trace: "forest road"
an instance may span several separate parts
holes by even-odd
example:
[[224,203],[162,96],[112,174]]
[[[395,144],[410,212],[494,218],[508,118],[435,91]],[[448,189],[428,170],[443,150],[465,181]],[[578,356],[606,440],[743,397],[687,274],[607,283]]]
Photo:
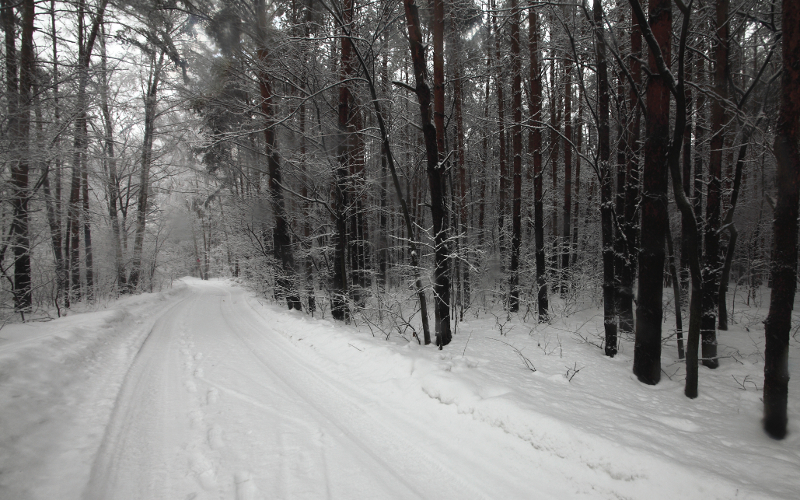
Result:
[[[388,394],[354,382],[335,364],[311,356],[281,333],[280,317],[271,322],[268,311],[257,311],[248,303],[247,292],[224,283],[191,281],[188,290],[160,315],[127,372],[83,495],[89,499],[221,499],[370,498],[574,498],[577,492],[589,486],[569,482],[569,466],[560,471],[547,461],[558,460],[499,430],[457,413],[453,407],[425,397],[412,407],[395,391]],[[491,455],[483,454],[491,440]]]

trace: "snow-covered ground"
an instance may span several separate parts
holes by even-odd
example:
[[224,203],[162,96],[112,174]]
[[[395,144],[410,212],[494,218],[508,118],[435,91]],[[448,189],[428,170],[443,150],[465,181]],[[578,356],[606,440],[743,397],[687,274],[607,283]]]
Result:
[[[440,351],[391,335],[388,341],[362,324],[345,327],[265,303],[231,281],[202,282],[187,277],[167,292],[122,298],[101,311],[78,314],[48,322],[4,326],[0,332],[0,499],[89,499],[499,498],[671,498],[797,498],[800,493],[800,349],[795,339],[791,346],[790,435],[782,442],[770,440],[760,429],[763,358],[763,317],[767,311],[738,304],[731,331],[719,333],[723,365],[717,370],[700,369],[700,397],[692,402],[682,395],[684,371],[672,346],[664,347],[664,379],[655,387],[642,385],[631,375],[632,343],[623,340],[621,354],[610,360],[593,344],[602,333],[602,320],[596,307],[556,316],[549,326],[484,313],[467,315],[451,345]],[[556,303],[556,311],[565,311],[570,304]]]

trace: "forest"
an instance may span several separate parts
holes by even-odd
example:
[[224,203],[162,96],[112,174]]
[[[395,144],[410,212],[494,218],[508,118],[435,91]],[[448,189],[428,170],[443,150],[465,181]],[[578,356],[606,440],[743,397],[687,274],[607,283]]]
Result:
[[698,398],[698,378],[725,363],[716,346],[733,321],[733,300],[764,301],[764,431],[776,440],[786,437],[790,343],[799,330],[793,311],[797,278],[798,202],[800,195],[800,3],[795,0],[223,0],[2,0],[3,49],[0,194],[0,314],[4,322],[43,321],[121,296],[163,289],[182,276],[236,278],[268,299],[310,315],[367,326],[374,332],[445,350],[465,318],[495,315],[502,336],[503,320],[545,324],[580,303],[602,311],[598,356],[615,357],[622,340],[634,343],[633,375],[644,385],[660,383],[662,349],[676,350],[686,366],[685,397]]

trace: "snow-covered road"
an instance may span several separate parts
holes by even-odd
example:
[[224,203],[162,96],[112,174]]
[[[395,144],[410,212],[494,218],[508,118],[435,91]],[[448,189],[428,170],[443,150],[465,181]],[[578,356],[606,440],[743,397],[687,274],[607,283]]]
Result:
[[[350,382],[335,367],[309,363],[290,342],[251,308],[239,288],[196,282],[189,293],[159,315],[126,375],[93,468],[85,496],[92,499],[281,498],[527,498],[535,488],[537,498],[565,498],[574,496],[577,486],[555,467],[547,467],[535,449],[497,430],[484,426],[434,401],[421,414],[417,405],[413,413],[389,393],[373,393]],[[481,452],[488,440],[498,441],[506,450],[487,461]]]
[[[202,281],[188,278],[167,292],[122,298],[108,309],[38,324],[12,325],[0,332],[0,499],[271,499],[434,498],[441,499],[704,498],[792,498],[798,461],[797,439],[778,444],[763,437],[755,426],[747,437],[718,430],[695,443],[710,418],[680,419],[671,414],[688,414],[678,388],[665,383],[655,392],[623,377],[628,359],[606,360],[589,350],[581,366],[591,363],[592,376],[569,383],[559,371],[565,361],[542,350],[535,373],[519,369],[518,360],[490,333],[461,336],[445,352],[404,342],[393,343],[353,329],[260,303],[251,293],[229,281]],[[735,414],[758,403],[742,398]],[[602,381],[622,380],[624,391]],[[711,401],[705,405],[719,413],[719,405]],[[654,418],[643,422],[639,415],[647,412]],[[465,356],[468,347],[482,357]]]

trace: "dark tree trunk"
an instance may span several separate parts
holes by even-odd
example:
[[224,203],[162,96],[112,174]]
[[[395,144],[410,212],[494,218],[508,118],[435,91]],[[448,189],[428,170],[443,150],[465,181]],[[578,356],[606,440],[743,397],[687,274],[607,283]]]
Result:
[[582,92],[579,87],[577,100],[578,102],[578,110],[574,132],[576,156],[574,179],[574,197],[575,201],[573,213],[572,229],[571,256],[571,267],[577,265],[577,259],[580,252],[579,247],[580,196],[581,178],[581,163],[582,143],[583,111]]
[[19,72],[19,86],[17,86],[17,74],[14,21],[12,6],[3,1],[3,16],[6,39],[6,83],[8,96],[9,126],[9,134],[12,141],[11,188],[12,221],[10,233],[14,259],[13,265],[14,271],[13,290],[15,310],[21,313],[24,322],[24,313],[31,311],[32,301],[30,248],[28,203],[30,196],[28,182],[30,166],[30,113],[32,105],[32,89],[35,76],[33,39],[34,25],[34,0],[26,0],[21,3],[22,17],[22,25]]
[[[333,237],[334,250],[331,298],[331,312],[334,319],[341,321],[349,321],[350,313],[347,298],[347,292],[348,286],[346,257],[348,242],[347,223],[347,210],[349,203],[348,179],[349,175],[349,154],[347,137],[348,129],[350,96],[349,87],[343,83],[339,88],[338,119],[338,132],[337,165],[335,171],[335,179],[333,208],[335,223],[335,231]],[[347,73],[353,69],[349,63],[351,56],[352,43],[348,37],[342,37],[342,62],[340,70],[342,80],[347,79]],[[352,3],[346,3],[342,12],[345,16],[352,16]],[[349,24],[349,20],[345,17],[344,22]]]
[[619,315],[622,308],[622,302],[625,291],[623,287],[623,276],[627,262],[631,258],[624,231],[625,225],[624,217],[625,213],[627,169],[627,159],[626,154],[629,147],[627,143],[628,138],[627,131],[624,126],[627,121],[628,110],[626,101],[624,77],[620,71],[617,75],[617,133],[616,186],[614,201],[616,221],[616,229],[614,243],[615,260],[614,264],[615,278],[615,309],[618,319],[620,331],[623,322]]
[[[425,59],[425,51],[419,21],[418,9],[414,0],[404,0],[405,12],[408,25],[410,47],[416,83],[416,93],[420,108],[420,113],[427,157],[427,171],[429,183],[431,208],[434,236],[435,267],[434,274],[434,291],[436,327],[436,344],[441,347],[450,343],[451,339],[450,318],[450,301],[449,292],[450,288],[448,268],[448,226],[445,177],[444,167],[440,162],[440,156],[437,144],[437,131],[431,119],[431,93],[427,81],[427,69]],[[434,22],[434,32],[438,24]]]
[[531,125],[529,132],[529,144],[533,165],[534,209],[534,227],[538,321],[542,323],[548,321],[548,299],[544,242],[543,189],[542,138],[542,86],[539,47],[539,29],[537,15],[532,0],[529,4],[529,45],[530,67],[530,82],[529,105]]
[[[82,157],[81,178],[81,195],[83,224],[84,246],[85,271],[86,281],[86,298],[91,302],[94,298],[94,284],[93,261],[93,255],[91,233],[91,227],[88,179],[88,172],[87,151]],[[82,135],[85,141],[88,137],[88,131],[84,128]],[[86,121],[82,125],[86,127]]]
[[[66,252],[69,259],[70,279],[71,279],[70,292],[72,299],[79,299],[81,283],[80,270],[80,243],[81,189],[83,174],[82,170],[86,167],[88,143],[86,134],[87,126],[87,98],[86,91],[89,77],[88,73],[92,50],[101,26],[108,0],[102,0],[98,8],[89,36],[85,39],[84,26],[85,2],[81,0],[78,7],[78,89],[76,99],[77,114],[74,126],[74,147],[68,216],[68,238]],[[66,304],[69,297],[65,297]]]
[[165,53],[161,52],[157,59],[152,62],[152,72],[149,78],[145,98],[145,124],[139,176],[139,190],[137,199],[136,222],[133,253],[130,273],[127,285],[132,292],[140,285],[140,281],[144,272],[143,263],[143,248],[146,229],[146,220],[149,190],[149,176],[152,163],[152,153],[155,130],[155,122],[157,107],[157,95]]
[[763,426],[768,435],[776,439],[782,439],[786,436],[789,370],[788,363],[792,311],[796,289],[797,264],[798,200],[800,192],[800,152],[797,145],[800,140],[800,37],[800,3],[793,0],[782,0],[782,26],[783,66],[781,81],[780,108],[773,148],[777,162],[777,196],[774,213],[772,261],[771,270],[773,280],[769,312],[765,325],[766,338],[763,399],[764,403],[764,413]]
[[[647,119],[644,157],[643,182],[643,193],[641,205],[641,251],[639,257],[639,276],[633,372],[641,382],[653,385],[660,381],[661,332],[663,313],[662,307],[665,234],[667,227],[667,157],[669,142],[670,99],[665,77],[659,73],[652,49],[648,57],[651,74],[647,86]],[[650,0],[649,5],[649,25],[667,67],[670,63],[670,38],[672,30],[671,0]]]
[[274,217],[274,227],[272,232],[273,252],[275,260],[279,267],[276,271],[276,293],[285,297],[288,309],[302,310],[302,305],[296,285],[296,271],[283,192],[281,165],[277,146],[273,105],[273,94],[267,69],[270,59],[267,36],[267,24],[265,8],[262,0],[258,0],[257,13],[259,45],[257,55],[260,66],[258,70],[258,79],[261,101],[260,106],[265,122],[264,132],[268,169],[270,198]]
[[113,126],[108,101],[108,81],[106,63],[105,39],[102,42],[101,65],[103,82],[100,87],[102,112],[105,129],[105,142],[104,147],[107,178],[108,212],[112,230],[112,245],[114,248],[117,290],[126,291],[126,277],[120,237],[120,228],[117,208],[119,199],[119,181],[117,175],[117,165],[114,148]]
[[725,118],[724,102],[727,98],[728,32],[728,0],[716,0],[716,26],[714,86],[716,96],[711,103],[711,128],[709,174],[706,203],[705,247],[703,275],[703,316],[701,324],[702,350],[702,364],[712,369],[718,367],[716,331],[716,318],[719,296],[719,278],[720,270],[719,247],[720,239],[719,235],[722,197],[722,161],[725,136]]
[[499,251],[501,270],[505,271],[505,258],[506,254],[505,239],[505,221],[507,214],[508,169],[506,160],[507,156],[507,145],[505,125],[505,109],[504,86],[505,76],[503,70],[503,62],[501,48],[501,32],[498,27],[495,1],[492,0],[491,4],[495,49],[495,57],[496,61],[495,76],[498,120],[499,162],[498,233]]
[[[550,258],[552,275],[551,280],[555,291],[560,290],[561,278],[559,271],[559,254],[560,250],[559,246],[558,201],[557,197],[558,191],[558,165],[561,130],[560,102],[557,90],[557,74],[556,70],[558,59],[553,56],[550,67],[550,125],[549,144],[550,150],[549,161],[551,166],[552,196],[551,218],[552,248],[552,254]],[[555,52],[555,47],[551,47],[551,53]]]
[[603,286],[605,345],[605,355],[612,357],[617,354],[617,327],[614,309],[614,272],[613,209],[612,193],[613,179],[610,161],[609,96],[609,86],[607,70],[606,51],[603,30],[603,13],[601,0],[594,0],[593,7],[593,18],[595,33],[595,48],[597,64],[598,104],[598,139],[601,200],[600,208],[601,212],[601,239],[603,262]]
[[[66,274],[67,264],[63,246],[64,242],[64,235],[62,225],[62,161],[60,157],[55,158],[54,184],[51,197],[45,192],[46,199],[51,199],[54,224],[51,224],[51,237],[56,264],[58,290],[62,295],[66,307],[68,307],[69,285],[69,280]],[[58,81],[59,81],[57,33],[55,1],[51,0],[50,6],[51,28],[51,39],[53,54],[53,85],[52,89],[53,95],[55,126],[60,127],[61,119],[59,98],[60,98]],[[49,175],[44,179],[47,185],[43,187],[46,191],[50,191],[50,180]],[[60,138],[55,138],[54,145],[57,149],[61,142]]]
[[564,181],[563,218],[561,266],[562,282],[560,290],[561,296],[565,297],[569,287],[570,279],[568,275],[571,254],[570,245],[571,232],[572,188],[572,128],[572,102],[571,61],[567,58],[564,63],[565,72],[564,77]]
[[519,257],[521,240],[522,156],[522,98],[521,75],[520,38],[520,11],[517,0],[511,0],[511,21],[512,93],[513,120],[512,129],[513,175],[512,237],[511,242],[511,260],[510,265],[511,281],[509,301],[509,312],[519,312]]
[[738,153],[735,169],[733,185],[731,193],[730,206],[725,216],[722,226],[728,230],[729,238],[725,253],[725,257],[720,279],[718,312],[719,330],[728,330],[728,318],[726,304],[726,298],[733,258],[735,251],[738,238],[738,231],[734,223],[733,219],[739,196],[741,190],[744,162],[747,152],[749,140],[753,129],[748,127],[743,131],[742,140]]
[[[703,198],[704,174],[705,170],[703,164],[704,160],[702,148],[700,146],[705,140],[705,132],[706,124],[704,120],[705,112],[705,93],[698,92],[695,103],[694,135],[695,139],[693,191],[692,203],[694,211],[694,215],[698,225],[703,225]],[[705,58],[701,54],[696,58],[695,71],[695,78],[698,82],[702,82],[705,77]],[[702,237],[700,237],[698,243],[698,251],[702,252]]]
[[458,202],[459,216],[459,226],[460,261],[459,265],[461,272],[461,311],[460,316],[463,321],[464,311],[470,307],[470,268],[468,247],[469,243],[468,234],[468,183],[464,137],[463,112],[463,96],[461,46],[461,39],[460,34],[456,33],[453,38],[455,46],[454,51],[453,71],[454,107],[456,131],[455,143],[457,150],[457,155],[459,182],[459,198]]
[[638,104],[638,93],[641,86],[641,62],[642,39],[640,27],[632,15],[631,32],[631,48],[630,71],[634,85],[630,90],[630,99],[629,109],[632,115],[629,121],[628,140],[624,222],[628,251],[628,257],[620,275],[621,282],[619,289],[621,296],[617,301],[621,309],[617,311],[619,318],[619,332],[625,336],[634,334],[633,289],[638,263],[638,246],[639,228],[637,217],[639,203],[640,155],[640,141],[641,113]]
[[668,260],[672,284],[675,310],[676,332],[679,359],[684,359],[684,353],[683,330],[681,308],[681,291],[679,278],[675,263],[674,247],[672,238],[671,229],[667,227],[666,237],[668,253]]
[[[685,97],[687,109],[687,125],[685,128],[683,139],[683,156],[682,160],[683,174],[682,180],[684,192],[687,198],[692,198],[692,178],[691,174],[692,166],[692,129],[691,125],[692,109],[692,86],[687,86],[685,90]],[[688,258],[688,246],[687,228],[682,225],[681,235],[680,268],[679,272],[680,276],[680,285],[684,303],[689,289],[690,277]],[[692,81],[692,52],[688,52],[686,56],[686,80]]]

